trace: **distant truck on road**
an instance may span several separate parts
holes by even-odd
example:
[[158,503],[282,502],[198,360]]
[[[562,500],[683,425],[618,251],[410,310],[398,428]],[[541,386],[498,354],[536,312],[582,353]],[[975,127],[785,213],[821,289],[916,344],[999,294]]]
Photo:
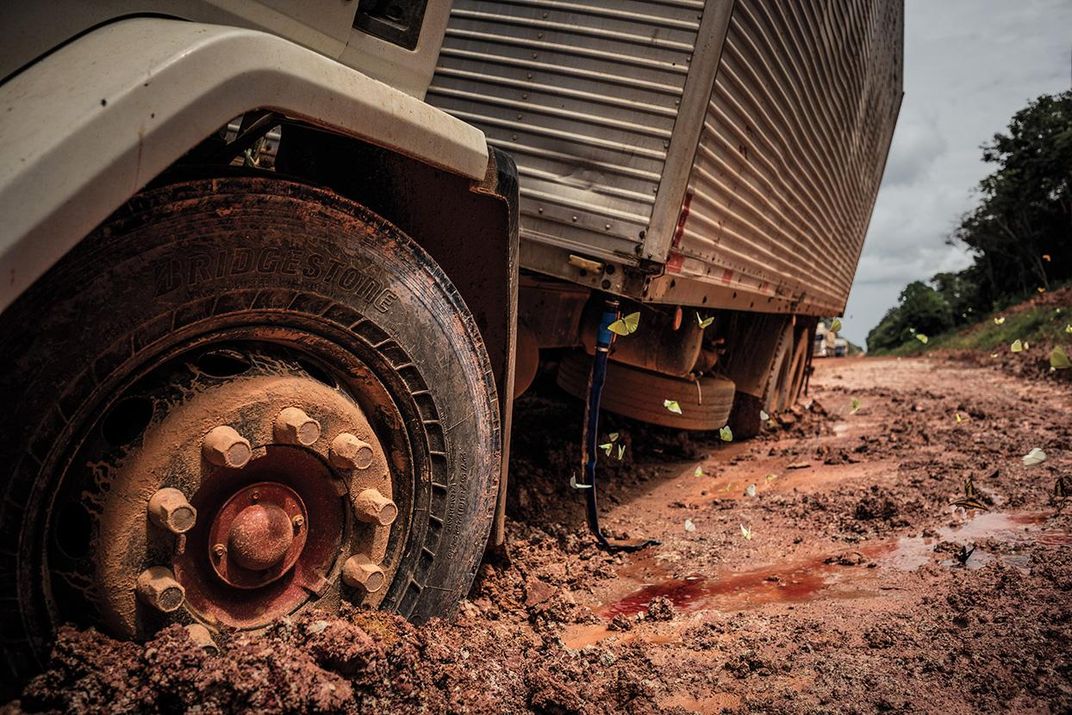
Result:
[[513,402],[551,356],[563,389],[583,397],[609,299],[640,324],[611,348],[603,406],[619,414],[673,428],[755,433],[762,413],[790,407],[801,391],[818,319],[844,310],[885,162],[901,98],[903,13],[900,0],[780,3],[769,0],[483,1],[406,0],[124,0],[15,2],[0,8],[0,346],[2,498],[0,560],[5,682],[34,670],[62,622],[99,626],[117,637],[144,638],[170,623],[184,624],[202,642],[230,630],[254,630],[306,608],[334,609],[343,601],[394,610],[417,621],[449,612],[468,591],[487,540],[501,542]]

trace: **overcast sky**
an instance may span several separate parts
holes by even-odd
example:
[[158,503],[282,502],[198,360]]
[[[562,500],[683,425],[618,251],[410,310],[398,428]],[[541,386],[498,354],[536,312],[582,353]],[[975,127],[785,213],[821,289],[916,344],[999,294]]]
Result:
[[907,0],[905,11],[905,94],[886,171],[845,315],[843,334],[861,346],[869,330],[875,326],[909,281],[927,278],[939,271],[961,269],[971,263],[962,250],[944,244],[960,216],[975,205],[974,186],[988,173],[979,146],[1007,127],[1010,116],[1038,95],[1066,90],[1072,82],[1072,0]]

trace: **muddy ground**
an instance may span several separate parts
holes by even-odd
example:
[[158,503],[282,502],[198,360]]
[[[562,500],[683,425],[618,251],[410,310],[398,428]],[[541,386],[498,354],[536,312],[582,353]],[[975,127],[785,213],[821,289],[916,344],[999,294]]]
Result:
[[[584,527],[581,496],[569,487],[580,429],[580,406],[548,384],[521,400],[515,424],[508,557],[484,566],[472,593],[455,618],[415,628],[389,615],[364,612],[296,617],[263,637],[236,637],[221,656],[200,651],[177,627],[145,645],[117,643],[92,632],[61,632],[49,670],[27,685],[20,706],[26,711],[266,710],[314,711],[607,713],[612,712],[1069,712],[1072,708],[1072,507],[1052,498],[1056,479],[1072,476],[1072,388],[1045,375],[1026,377],[944,359],[846,359],[819,361],[805,408],[746,444],[692,439],[614,419],[604,426],[627,446],[623,461],[606,460],[603,506],[607,528],[618,535],[656,537],[662,544],[635,555],[608,555],[595,548]],[[970,477],[985,511],[952,506]],[[1025,468],[1020,457],[1036,446],[1048,454],[1047,462]]]

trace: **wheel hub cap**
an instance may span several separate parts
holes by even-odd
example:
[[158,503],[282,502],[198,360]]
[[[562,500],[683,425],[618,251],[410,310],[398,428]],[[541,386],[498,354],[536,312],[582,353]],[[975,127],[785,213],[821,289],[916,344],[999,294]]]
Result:
[[209,559],[217,575],[230,585],[245,589],[256,588],[275,581],[287,573],[301,554],[308,533],[306,509],[300,497],[294,490],[278,483],[256,483],[243,488],[230,498],[216,516],[210,529],[209,544]]
[[[168,406],[116,469],[100,521],[101,533],[110,537],[101,541],[98,576],[103,588],[103,615],[111,630],[137,638],[162,625],[162,612],[181,622],[193,619],[211,627],[259,628],[318,599],[347,597],[375,607],[386,590],[355,587],[342,568],[352,558],[372,580],[389,578],[388,545],[395,514],[392,473],[398,457],[386,451],[360,406],[344,391],[311,376],[295,364],[254,354],[248,372],[221,377],[196,374],[178,396],[155,397],[156,403]],[[162,609],[159,593],[184,593],[181,609]],[[155,569],[138,591],[138,576]],[[196,513],[193,526],[179,517]]]

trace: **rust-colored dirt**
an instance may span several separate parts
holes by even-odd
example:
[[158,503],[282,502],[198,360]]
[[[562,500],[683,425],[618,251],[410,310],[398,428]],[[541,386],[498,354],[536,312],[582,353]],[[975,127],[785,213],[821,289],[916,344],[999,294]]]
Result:
[[[639,554],[610,556],[594,548],[584,529],[581,497],[568,486],[580,430],[580,406],[541,380],[535,394],[521,399],[515,429],[508,562],[485,565],[473,593],[453,619],[415,628],[394,617],[368,612],[301,616],[261,636],[233,637],[220,656],[200,652],[178,628],[144,645],[118,643],[92,632],[62,631],[49,670],[29,684],[11,709],[121,712],[189,709],[342,712],[639,712],[1069,712],[1072,706],[1072,508],[1051,500],[1055,479],[1072,473],[1072,392],[1068,384],[938,360],[818,360],[808,408],[749,443],[723,445],[618,421],[606,423],[628,446],[624,460],[603,465],[605,526],[618,536],[651,536],[663,543]],[[951,506],[969,477],[990,511],[966,513]],[[1043,464],[1025,468],[1019,458],[1037,446],[1050,456]]]

